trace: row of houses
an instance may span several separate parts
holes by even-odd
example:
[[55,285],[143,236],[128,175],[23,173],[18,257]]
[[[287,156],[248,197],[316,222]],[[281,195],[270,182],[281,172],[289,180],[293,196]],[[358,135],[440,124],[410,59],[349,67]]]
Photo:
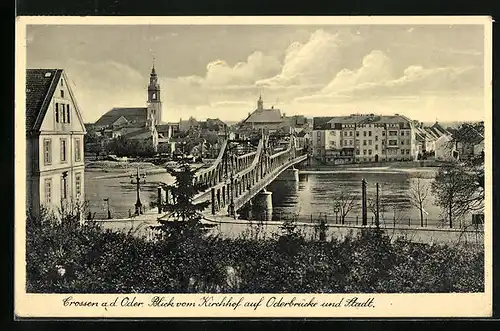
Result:
[[[444,128],[437,122],[430,126],[425,126],[419,122],[402,115],[352,114],[348,116],[313,117],[312,145],[314,158],[325,164],[337,164],[367,162],[404,161],[413,161],[431,158],[436,160],[447,161],[464,157],[469,153],[463,150],[462,145],[466,146],[454,133]],[[476,138],[479,144],[475,151],[481,150],[480,143],[485,139],[480,137]]]

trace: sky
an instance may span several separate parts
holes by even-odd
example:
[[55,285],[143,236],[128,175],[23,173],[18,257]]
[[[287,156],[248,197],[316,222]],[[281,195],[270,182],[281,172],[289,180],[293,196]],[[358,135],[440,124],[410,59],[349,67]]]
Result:
[[192,116],[198,119],[215,118],[231,121],[240,121],[256,108],[256,101],[261,93],[265,107],[275,106],[287,115],[326,116],[346,115],[354,113],[401,114],[424,122],[482,120],[484,116],[484,46],[482,25],[324,25],[320,26],[290,25],[273,26],[264,25],[28,25],[27,30],[27,68],[61,68],[66,70],[85,122],[93,122],[113,107],[145,107],[147,99],[147,86],[153,61],[160,80],[164,121],[176,121]]

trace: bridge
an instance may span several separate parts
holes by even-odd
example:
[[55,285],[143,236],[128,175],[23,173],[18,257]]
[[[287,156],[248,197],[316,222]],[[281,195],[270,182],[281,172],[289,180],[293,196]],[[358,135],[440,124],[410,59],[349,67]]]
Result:
[[195,174],[194,182],[207,188],[193,199],[194,203],[209,201],[210,205],[203,213],[208,219],[212,216],[228,216],[236,218],[238,212],[242,212],[255,203],[263,210],[272,210],[271,192],[266,191],[266,187],[275,180],[278,176],[286,171],[291,171],[291,180],[298,180],[298,171],[293,166],[306,160],[308,156],[304,147],[300,145],[294,136],[290,135],[283,137],[278,142],[270,143],[269,137],[262,135],[255,146],[256,141],[246,140],[225,140],[222,145],[217,158],[207,167],[198,170]]

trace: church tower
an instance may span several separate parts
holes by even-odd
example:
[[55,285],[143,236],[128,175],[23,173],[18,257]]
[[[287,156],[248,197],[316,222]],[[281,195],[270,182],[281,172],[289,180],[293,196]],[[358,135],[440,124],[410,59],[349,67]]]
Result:
[[161,123],[162,107],[160,95],[160,87],[154,65],[153,61],[153,66],[151,71],[149,84],[148,87],[148,96],[147,109],[148,127],[155,126]]
[[257,102],[257,109],[259,110],[263,110],[263,102],[261,94],[260,96],[259,94],[259,98]]

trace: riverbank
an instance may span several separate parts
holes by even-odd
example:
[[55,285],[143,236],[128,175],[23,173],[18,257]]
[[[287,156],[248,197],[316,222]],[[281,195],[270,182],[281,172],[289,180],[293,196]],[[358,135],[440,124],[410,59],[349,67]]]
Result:
[[305,165],[300,168],[302,170],[308,171],[310,170],[321,171],[325,170],[346,169],[367,169],[380,168],[403,169],[409,169],[420,168],[424,169],[428,168],[432,169],[441,167],[449,163],[433,160],[425,160],[423,161],[405,161],[383,162],[366,162],[360,163],[338,164],[331,165],[327,164],[320,164],[318,163],[310,165]]

